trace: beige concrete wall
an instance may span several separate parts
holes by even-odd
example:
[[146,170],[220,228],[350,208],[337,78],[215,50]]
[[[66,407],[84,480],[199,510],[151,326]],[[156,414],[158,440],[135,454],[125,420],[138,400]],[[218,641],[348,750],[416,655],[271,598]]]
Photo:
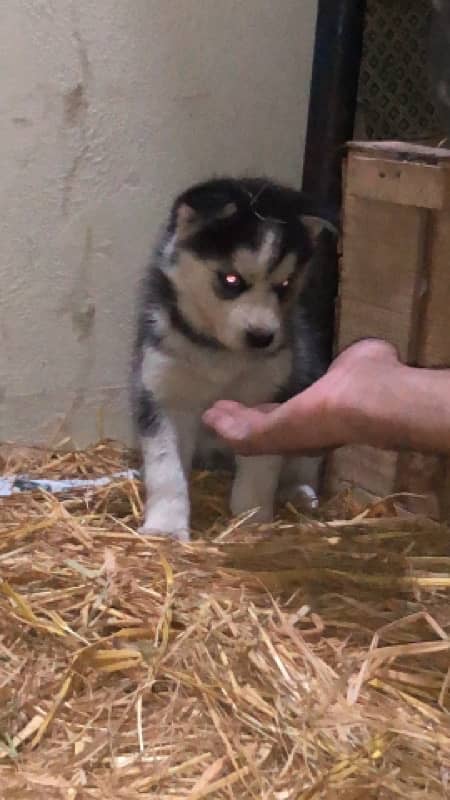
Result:
[[297,183],[300,178],[317,0],[3,0],[0,30],[0,139],[2,174],[0,189],[0,439],[41,442],[72,436],[78,445],[103,435],[128,436],[127,377],[135,285],[172,195],[189,182],[219,172],[262,172]]

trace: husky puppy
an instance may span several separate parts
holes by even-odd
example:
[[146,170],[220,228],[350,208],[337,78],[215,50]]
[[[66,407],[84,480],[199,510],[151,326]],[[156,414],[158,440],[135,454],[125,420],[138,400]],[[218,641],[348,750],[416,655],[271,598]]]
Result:
[[[318,233],[327,224],[307,214],[307,203],[302,193],[263,179],[214,179],[191,187],[176,199],[142,284],[132,372],[132,394],[134,418],[142,449],[146,495],[145,519],[140,532],[167,535],[184,540],[189,538],[190,510],[187,478],[204,434],[201,423],[202,413],[218,399],[231,399],[250,405],[284,400],[313,383],[327,368],[313,311],[317,292],[308,276],[314,265],[313,255]],[[293,485],[312,484],[317,488],[319,459],[284,459],[278,456],[237,457],[230,506],[234,516],[256,508],[254,520],[271,521],[282,468]],[[309,494],[313,505],[317,497],[310,488]],[[302,296],[309,299],[302,307]]]

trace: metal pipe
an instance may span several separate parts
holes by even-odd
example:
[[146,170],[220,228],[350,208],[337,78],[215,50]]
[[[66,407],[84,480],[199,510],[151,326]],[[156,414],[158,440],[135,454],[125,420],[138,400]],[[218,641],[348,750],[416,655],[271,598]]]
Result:
[[430,71],[434,95],[438,112],[443,123],[446,133],[450,138],[450,4],[448,0],[433,0],[433,10],[431,20],[430,43]]
[[352,138],[355,120],[365,14],[366,0],[319,0],[316,30],[303,176],[303,190],[318,203],[327,207],[339,208],[341,200],[341,167],[345,143]]

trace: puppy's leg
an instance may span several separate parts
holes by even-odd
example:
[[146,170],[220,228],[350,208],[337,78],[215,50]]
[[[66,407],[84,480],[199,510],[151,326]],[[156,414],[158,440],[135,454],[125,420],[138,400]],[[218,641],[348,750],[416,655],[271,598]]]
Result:
[[181,540],[188,540],[190,511],[187,481],[181,461],[175,427],[166,416],[161,421],[157,432],[142,438],[141,442],[144,465],[144,477],[146,498],[144,523],[140,529],[141,533],[158,535],[165,534]]
[[189,475],[192,467],[192,463],[197,440],[200,423],[200,415],[187,411],[178,411],[170,415],[176,430],[180,457],[184,473],[188,481]]
[[[182,435],[178,434],[176,420],[172,418],[156,404],[151,393],[147,389],[142,389],[139,397],[137,419],[142,448],[146,497],[145,516],[140,532],[148,534],[165,534],[181,540],[189,540],[190,505],[186,473],[189,469],[195,436],[193,424],[182,431]],[[181,420],[177,421],[182,429]]]
[[320,486],[323,463],[323,456],[307,457],[293,457],[285,460],[281,474],[280,483],[279,498],[282,503],[290,502],[294,505],[308,511],[316,509],[319,503],[318,498]]
[[275,495],[279,480],[279,476],[282,464],[282,458],[278,456],[259,456],[255,457],[236,457],[236,472],[232,490],[230,507],[233,515],[238,515],[255,508],[259,509],[250,521],[269,522],[273,519]]

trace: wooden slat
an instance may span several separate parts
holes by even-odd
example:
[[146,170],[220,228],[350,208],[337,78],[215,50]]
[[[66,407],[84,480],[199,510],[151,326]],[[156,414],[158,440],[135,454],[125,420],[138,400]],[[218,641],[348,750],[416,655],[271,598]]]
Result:
[[[422,248],[425,211],[366,200],[352,196],[350,175],[347,171],[347,190],[344,211],[343,255],[338,308],[339,326],[337,340],[339,351],[363,337],[386,338],[397,347],[402,358],[406,359],[409,354],[414,295],[421,263],[418,253]],[[347,447],[339,450],[333,455],[328,473],[328,489],[332,492],[346,485],[356,485],[376,495],[391,494],[396,479],[397,455],[366,447]],[[397,248],[392,247],[392,240],[399,244]]]
[[[343,251],[338,307],[337,353],[355,341],[369,336],[383,338],[396,345],[403,360],[423,366],[450,366],[450,336],[448,332],[450,308],[450,150],[393,142],[377,143],[351,143],[347,164],[344,198]],[[409,509],[450,520],[450,459],[427,455],[388,453],[370,448],[353,446],[339,449],[331,457],[327,477],[328,490],[335,491],[347,485],[357,486],[373,495],[384,496],[400,490],[425,494],[425,501],[404,501]]]
[[440,166],[383,159],[376,159],[360,155],[352,154],[349,159],[348,168],[348,178],[349,192],[353,195],[364,198],[411,207],[416,207],[441,210],[450,205],[450,170],[444,169]]
[[417,453],[402,453],[399,457],[398,462],[396,484],[396,491],[405,492],[424,496],[420,498],[405,498],[403,502],[404,506],[414,513],[425,514],[435,519],[439,519],[441,511],[440,495],[444,474],[443,459],[439,456]]
[[403,360],[408,358],[415,307],[414,300],[422,268],[427,212],[416,208],[409,208],[359,199],[347,194],[345,203],[343,244],[344,254],[342,262],[338,313],[339,317],[338,350],[342,350],[353,342],[364,337],[386,338],[398,348]]
[[328,480],[328,491],[334,493],[346,486],[357,486],[374,494],[382,497],[392,493],[395,482],[398,456],[394,453],[378,450],[365,446],[348,446],[335,451],[332,455]]
[[377,141],[373,142],[361,141],[352,141],[347,144],[349,152],[358,152],[370,155],[375,158],[383,158],[387,157],[402,160],[434,164],[444,164],[450,161],[450,149],[422,144],[417,144],[401,141]]
[[424,222],[427,212],[419,209],[360,199],[347,194],[344,218],[343,247],[344,253],[340,292],[343,297],[370,303],[375,307],[399,313],[410,314],[422,260],[424,229]]
[[443,476],[439,494],[440,506],[440,514],[441,518],[450,522],[450,458],[443,459]]
[[343,296],[339,301],[339,320],[338,351],[340,352],[353,343],[367,337],[385,339],[397,347],[402,360],[407,360],[409,351],[410,341],[411,318],[409,313],[399,314],[387,309],[380,308],[368,302]]
[[429,258],[427,281],[428,281],[426,304],[424,311],[419,340],[418,355],[417,361],[420,366],[433,367],[450,367],[450,219],[450,212],[433,215],[432,227],[428,252]]

